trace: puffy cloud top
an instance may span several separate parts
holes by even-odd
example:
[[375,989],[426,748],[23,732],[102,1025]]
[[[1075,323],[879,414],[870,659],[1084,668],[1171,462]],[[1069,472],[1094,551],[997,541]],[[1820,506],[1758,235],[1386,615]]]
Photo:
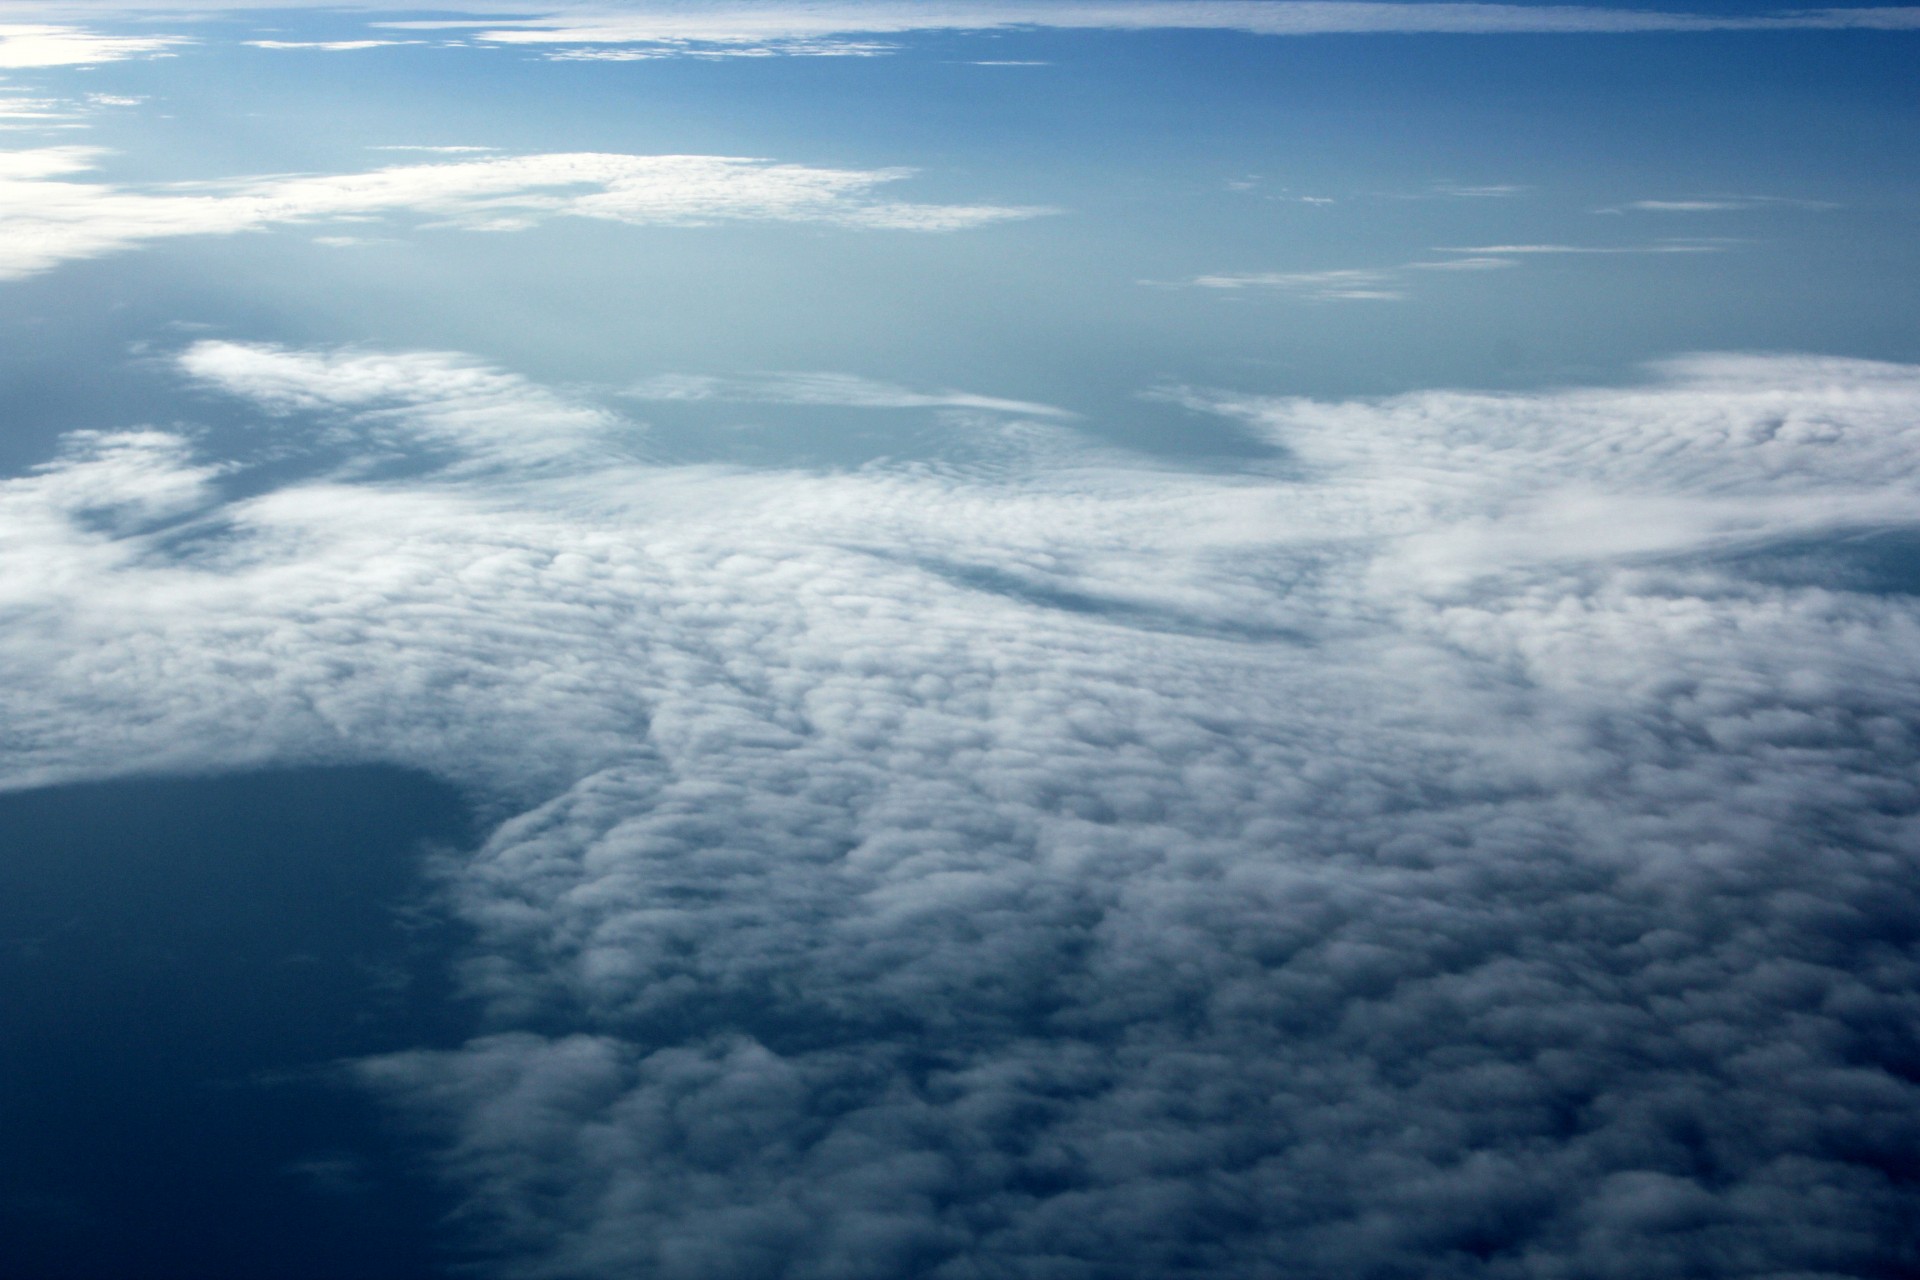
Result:
[[1913,544],[1920,368],[1801,358],[1700,357],[1637,387],[1491,396],[1449,392],[1340,404],[1194,396],[1283,451],[1269,474],[1211,475],[1118,458],[1009,408],[1008,460],[802,473],[648,464],[606,451],[618,417],[464,357],[197,345],[181,361],[203,385],[455,462],[408,480],[317,479],[234,500],[183,440],[155,431],[76,439],[70,455],[0,488],[0,655],[10,783],[267,760],[375,758],[427,766],[474,789],[500,818],[484,848],[443,868],[448,899],[477,932],[463,977],[489,1010],[470,1044],[361,1063],[362,1076],[432,1124],[494,1266],[512,1276],[1430,1276],[1551,1278],[1904,1274],[1920,1262],[1920,824],[1920,618],[1912,581],[1862,549]]

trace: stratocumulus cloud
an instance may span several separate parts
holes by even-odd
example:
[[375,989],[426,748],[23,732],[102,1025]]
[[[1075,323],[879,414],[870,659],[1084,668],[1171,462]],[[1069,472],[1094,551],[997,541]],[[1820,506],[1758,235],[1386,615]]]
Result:
[[[271,424],[301,415],[467,461],[405,480],[300,482],[241,500],[174,434],[87,434],[37,473],[0,485],[6,782],[337,758],[410,762],[474,787],[504,818],[479,854],[443,868],[448,899],[477,933],[463,976],[491,1012],[463,1049],[385,1055],[357,1071],[443,1136],[442,1163],[500,1274],[523,1276],[1674,1276],[1907,1274],[1920,1246],[1919,791],[1920,615],[1913,584],[1847,562],[1849,539],[1920,536],[1920,369],[1837,360],[1706,356],[1666,366],[1642,387],[1336,403],[1186,395],[1285,451],[1270,475],[1216,476],[1074,450],[1063,427],[1026,468],[907,465],[805,474],[608,461],[609,414],[465,357],[198,345],[182,361],[199,385],[258,404]],[[512,421],[550,462],[529,476],[498,443]],[[1805,554],[1835,557],[1821,587],[1783,569]]]
[[854,170],[820,168],[735,157],[561,153],[389,167],[359,174],[262,178],[144,188],[75,180],[101,158],[99,149],[72,146],[0,153],[0,279],[34,274],[66,261],[121,251],[152,240],[187,235],[231,234],[289,224],[409,214],[470,230],[522,230],[554,217],[582,217],[641,225],[690,226],[743,221],[800,222],[885,230],[950,231],[1049,212],[1031,207],[922,204],[881,199],[875,188],[911,176],[908,169]]

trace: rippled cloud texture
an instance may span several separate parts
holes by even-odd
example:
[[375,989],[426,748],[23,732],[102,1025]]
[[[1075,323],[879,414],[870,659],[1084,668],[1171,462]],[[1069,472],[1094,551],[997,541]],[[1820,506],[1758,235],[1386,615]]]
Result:
[[975,460],[805,474],[646,463],[640,425],[459,355],[290,350],[206,342],[181,354],[182,377],[258,406],[264,440],[295,419],[370,450],[419,449],[454,461],[404,480],[325,474],[243,499],[174,432],[75,435],[60,461],[0,486],[0,655],[10,783],[288,760],[401,760],[465,782],[503,819],[478,855],[443,868],[446,894],[478,936],[463,972],[489,1023],[465,1048],[364,1061],[358,1074],[436,1132],[469,1229],[505,1276],[828,1277],[1888,1275],[1920,1267],[1916,708],[1920,613],[1899,555],[1920,533],[1920,368],[1835,360],[1703,356],[1664,367],[1641,387],[1333,403],[1187,396],[1277,448],[1265,475],[1171,470],[1086,444],[1058,419],[978,391],[888,395],[974,408]]

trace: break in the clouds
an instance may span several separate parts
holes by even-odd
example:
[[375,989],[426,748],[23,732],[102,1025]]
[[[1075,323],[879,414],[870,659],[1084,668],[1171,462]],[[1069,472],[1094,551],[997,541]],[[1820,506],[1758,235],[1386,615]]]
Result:
[[1033,207],[929,204],[887,200],[880,189],[912,175],[909,169],[848,170],[722,156],[562,153],[391,167],[355,174],[254,178],[137,187],[78,178],[94,168],[102,152],[81,146],[0,153],[0,278],[27,276],[66,261],[120,251],[160,238],[235,233],[285,225],[408,214],[431,225],[490,231],[521,230],[555,217],[580,217],[643,225],[694,225],[748,221],[799,222],[884,230],[951,231],[1049,212]]
[[[8,783],[280,760],[377,759],[421,765],[473,788],[503,818],[481,851],[442,869],[448,900],[476,931],[463,979],[491,1012],[464,1048],[383,1055],[356,1073],[431,1128],[492,1271],[520,1277],[1278,1276],[1633,1277],[1904,1274],[1920,1255],[1919,961],[1920,594],[1884,548],[1920,539],[1920,369],[1794,357],[1695,357],[1622,388],[1333,402],[1184,393],[1275,450],[1268,468],[1222,475],[1074,448],[1064,426],[1024,466],[903,463],[834,474],[651,464],[603,448],[614,415],[467,357],[203,343],[180,357],[199,386],[254,406],[277,440],[305,421],[457,457],[410,479],[314,478],[238,499],[177,434],[86,434],[41,471],[0,485]],[[913,397],[842,379],[838,404]]]

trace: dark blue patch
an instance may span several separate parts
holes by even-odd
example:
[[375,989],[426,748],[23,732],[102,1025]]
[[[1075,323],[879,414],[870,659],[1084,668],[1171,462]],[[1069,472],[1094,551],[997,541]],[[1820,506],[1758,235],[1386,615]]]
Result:
[[421,849],[471,844],[470,816],[456,791],[421,774],[390,767],[299,769],[226,778],[124,781],[0,796],[0,1185],[0,1228],[8,1280],[339,1278],[390,1280],[439,1274],[433,1229],[448,1207],[335,1064],[352,1056],[414,1046],[458,1044],[465,1024],[445,985],[447,928],[422,906]]

